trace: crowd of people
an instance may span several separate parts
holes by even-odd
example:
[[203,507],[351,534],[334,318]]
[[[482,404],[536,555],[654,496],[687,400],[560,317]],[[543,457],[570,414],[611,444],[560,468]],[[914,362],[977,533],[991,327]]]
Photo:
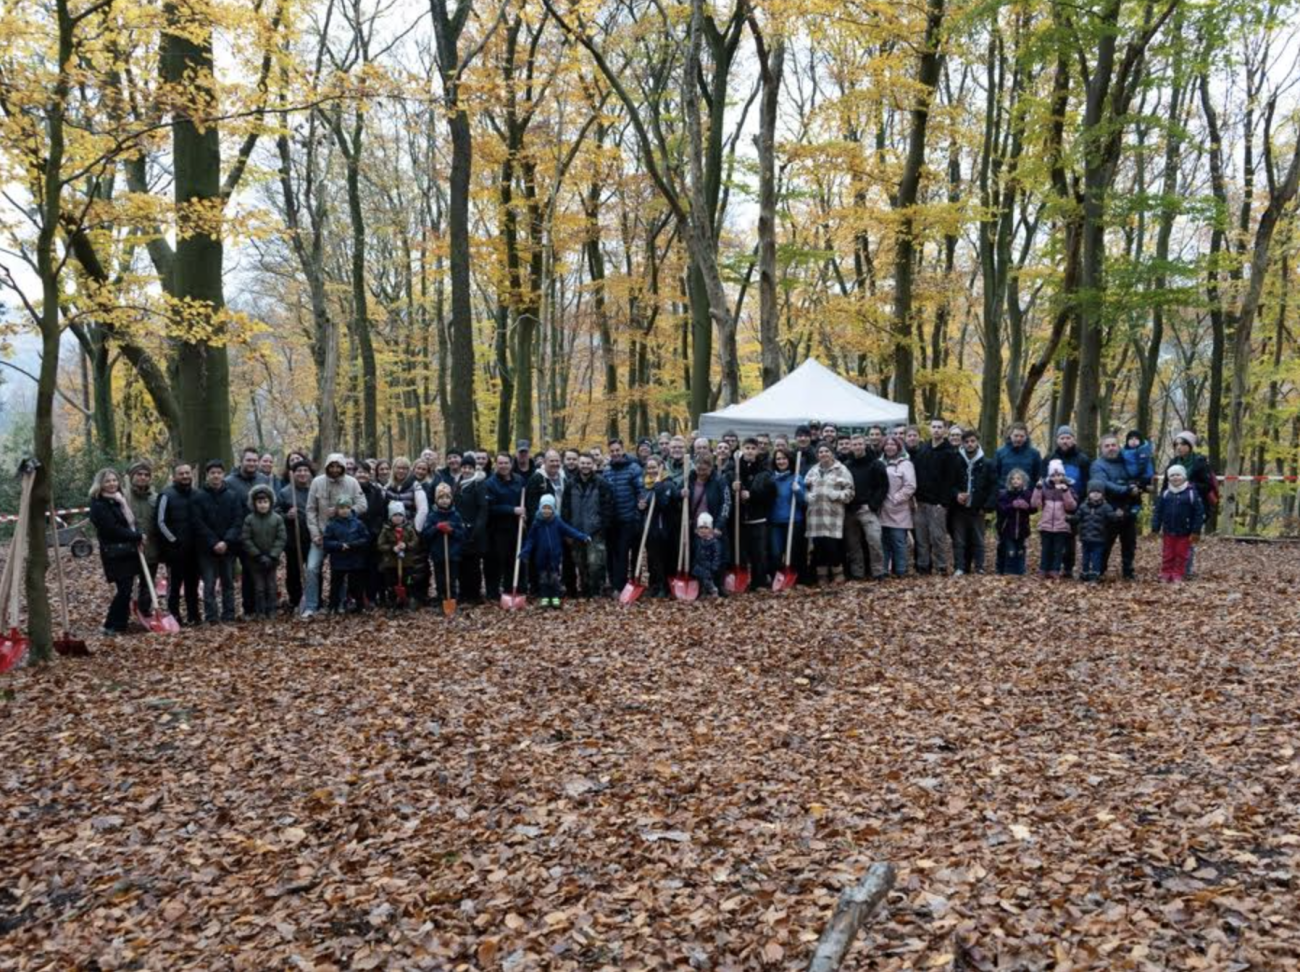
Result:
[[154,609],[145,576],[166,565],[168,611],[186,625],[234,622],[238,600],[245,618],[270,618],[281,609],[307,619],[321,612],[424,604],[435,598],[476,604],[523,591],[544,607],[560,607],[561,598],[616,596],[632,576],[653,597],[669,597],[671,575],[689,574],[706,598],[724,594],[723,572],[733,564],[747,569],[751,589],[767,589],[775,572],[788,564],[802,584],[985,572],[988,523],[994,524],[996,573],[1024,574],[1036,516],[1042,577],[1099,581],[1119,545],[1121,577],[1132,580],[1143,500],[1152,500],[1151,530],[1163,535],[1160,580],[1178,583],[1192,574],[1196,539],[1217,500],[1217,482],[1192,432],[1179,432],[1165,474],[1157,477],[1153,445],[1139,432],[1104,436],[1095,460],[1080,452],[1072,428],[1059,427],[1047,457],[1031,444],[1027,426],[1015,422],[994,455],[986,455],[977,432],[934,419],[928,426],[873,427],[848,434],[827,423],[800,426],[792,437],[725,433],[718,442],[661,433],[628,449],[616,438],[603,450],[551,449],[534,458],[528,441],[518,441],[516,454],[427,449],[417,458],[357,460],[330,454],[319,469],[305,452],[290,452],[279,465],[273,456],[248,447],[232,470],[217,458],[197,469],[186,461],[171,465],[167,487],[155,490],[155,468],[145,460],[131,464],[123,478],[111,467],[94,476],[90,509],[106,577],[115,589],[103,628],[110,635],[127,631],[133,599],[143,616]]

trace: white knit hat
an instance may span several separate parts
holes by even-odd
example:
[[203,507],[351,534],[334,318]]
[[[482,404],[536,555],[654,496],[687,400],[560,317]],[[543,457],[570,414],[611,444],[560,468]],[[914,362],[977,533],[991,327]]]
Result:
[[713,529],[713,517],[707,512],[701,512],[697,519],[697,528]]

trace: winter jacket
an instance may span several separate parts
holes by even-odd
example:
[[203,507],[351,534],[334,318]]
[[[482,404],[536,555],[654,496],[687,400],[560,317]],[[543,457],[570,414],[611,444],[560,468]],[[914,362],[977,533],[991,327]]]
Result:
[[789,525],[792,501],[796,525],[804,521],[807,497],[802,473],[796,481],[794,471],[790,470],[774,473],[773,480],[775,494],[769,519],[772,525]]
[[174,483],[160,494],[157,509],[157,519],[159,534],[162,539],[165,551],[171,554],[182,554],[194,550],[198,542],[197,510],[198,492],[191,486],[181,486]]
[[1058,446],[1048,458],[1048,463],[1054,459],[1061,461],[1077,502],[1082,502],[1086,495],[1086,486],[1089,478],[1092,460],[1076,446],[1068,450],[1063,450]]
[[1033,492],[1031,502],[1033,509],[1041,511],[1038,527],[1040,533],[1071,533],[1070,515],[1076,510],[1078,504],[1072,486],[1067,479],[1067,489],[1061,490],[1048,483],[1041,483]]
[[979,449],[974,457],[968,457],[963,450],[961,457],[964,464],[963,479],[957,492],[969,494],[965,509],[988,512],[995,509],[998,489],[994,465]]
[[[279,492],[275,509],[283,518],[288,534],[287,549],[292,549],[296,558],[300,546],[304,559],[311,543],[311,535],[308,528],[306,515],[310,486],[299,488],[290,483],[283,487]],[[296,506],[296,514],[292,519],[285,514]],[[298,533],[298,539],[294,535],[295,523]]]
[[455,563],[460,563],[466,538],[466,527],[454,505],[448,509],[443,509],[435,505],[430,510],[419,538],[435,564],[440,565],[444,562],[444,535],[439,528],[440,524],[445,522],[451,524],[451,533],[445,535],[445,551],[448,559]]
[[[643,487],[638,502],[645,501],[646,507],[642,514],[642,525],[644,530],[645,516],[652,516],[649,532],[646,537],[661,540],[675,537],[674,525],[679,523],[680,486],[676,484],[668,477],[656,483]],[[650,509],[653,499],[653,510]]]
[[334,516],[326,525],[323,537],[324,551],[330,555],[331,571],[345,571],[360,570],[366,567],[371,540],[368,529],[355,513],[344,516]]
[[460,478],[453,487],[454,504],[460,516],[464,530],[462,551],[471,555],[483,555],[487,548],[487,525],[488,511],[485,492],[485,478],[482,472],[476,470],[472,475]]
[[751,463],[742,457],[739,460],[739,477],[743,491],[747,491],[751,494],[748,500],[740,503],[741,524],[757,524],[767,522],[776,492],[771,473],[761,457]]
[[1153,447],[1149,441],[1142,439],[1137,447],[1131,448],[1126,446],[1120,451],[1130,481],[1135,482],[1145,491],[1153,480],[1155,475],[1153,460]]
[[919,504],[950,506],[955,502],[955,498],[965,474],[964,462],[958,455],[958,451],[946,440],[937,445],[928,442],[911,454],[916,480],[915,500]]
[[722,565],[722,543],[715,538],[705,539],[693,534],[691,540],[692,547],[691,570],[692,576],[702,580],[711,580],[716,576]]
[[507,480],[494,473],[486,479],[484,488],[487,511],[487,521],[490,529],[495,530],[507,523],[514,525],[517,520],[515,509],[521,505],[525,483],[519,477],[513,474]]
[[616,462],[611,461],[603,475],[611,487],[615,522],[622,524],[635,524],[639,518],[637,500],[642,484],[643,472],[641,466],[631,458],[625,456]]
[[545,495],[553,495],[557,504],[557,510],[563,508],[563,501],[566,485],[565,476],[563,470],[558,473],[557,482],[553,482],[547,478],[543,469],[539,468],[527,481],[525,501],[526,516],[531,520],[536,514],[540,506],[540,500]]
[[251,478],[245,478],[238,468],[229,472],[225,478],[225,484],[237,497],[241,505],[247,507],[248,499],[253,488],[259,485],[272,486],[271,478],[259,471],[255,472]]
[[1187,475],[1188,482],[1197,492],[1207,510],[1217,506],[1219,497],[1217,480],[1212,472],[1207,458],[1201,454],[1193,452],[1182,458],[1175,457],[1168,465],[1182,465]]
[[247,508],[240,500],[238,492],[223,483],[217,490],[206,487],[199,493],[196,504],[198,547],[203,553],[212,553],[216,543],[225,542],[228,548],[225,557],[239,552]]
[[855,511],[865,505],[872,512],[878,514],[888,494],[889,488],[889,481],[884,462],[869,448],[862,457],[851,457],[845,464],[854,482],[854,496],[848,505],[849,511]]
[[102,564],[106,579],[111,582],[130,577],[140,572],[138,545],[143,538],[141,531],[130,524],[121,503],[114,499],[100,495],[91,500],[89,517],[97,533]]
[[713,529],[726,536],[732,513],[732,491],[730,485],[715,473],[704,483],[702,490],[697,490],[698,478],[693,474],[688,485],[689,528],[692,534],[697,526],[699,515],[706,511],[713,517]]
[[358,484],[365,500],[365,510],[357,514],[369,531],[372,538],[376,538],[387,522],[387,503],[384,489],[373,482],[364,485]]
[[136,529],[140,531],[144,539],[144,552],[147,563],[151,566],[157,565],[160,558],[160,540],[157,521],[158,496],[151,487],[140,493],[133,486],[129,486],[124,494],[130,506],[135,519]]
[[1125,462],[1122,457],[1107,459],[1103,457],[1093,461],[1090,470],[1090,481],[1100,481],[1103,485],[1105,500],[1118,512],[1128,515],[1135,509],[1141,506],[1140,496],[1133,496],[1130,491],[1130,480]]
[[1199,534],[1204,524],[1205,516],[1204,504],[1198,492],[1187,483],[1183,489],[1176,491],[1172,488],[1166,488],[1157,499],[1152,518],[1152,532],[1164,532],[1167,536],[1182,537]]
[[[332,480],[327,473],[322,473],[313,480],[309,490],[307,508],[308,529],[313,539],[323,538],[325,529],[337,508],[337,501],[342,495],[351,498],[354,512],[358,517],[364,514],[367,508],[367,500],[355,478],[345,473]],[[327,458],[326,468],[334,464],[343,465],[344,461],[342,454],[334,453]]]
[[1087,500],[1078,507],[1073,517],[1073,521],[1077,527],[1080,541],[1086,544],[1103,544],[1106,540],[1108,524],[1112,523],[1123,518],[1123,514],[1117,511],[1108,503],[1104,501],[1094,504]]
[[1027,441],[1019,448],[1015,448],[1008,439],[1005,444],[997,450],[995,461],[995,470],[998,487],[1003,488],[1011,471],[1018,468],[1025,472],[1028,483],[1036,483],[1043,476],[1043,463],[1040,452]]
[[808,471],[805,477],[807,512],[806,536],[810,538],[822,537],[839,538],[843,536],[844,510],[854,497],[854,479],[842,463],[835,462],[827,469],[818,464]]
[[1032,494],[1028,489],[1012,490],[1003,488],[999,493],[998,504],[997,531],[999,538],[1016,541],[1023,541],[1029,536],[1032,501]]
[[[379,556],[379,566],[386,571],[397,571],[399,558],[402,563],[403,578],[421,576],[427,573],[427,546],[408,518],[402,526],[402,541],[405,545],[404,555],[400,558],[394,551],[397,540],[397,528],[389,521],[381,529],[375,542],[376,550]],[[438,542],[438,557],[441,562],[442,547]]]
[[916,489],[915,471],[912,462],[904,455],[900,455],[885,463],[889,485],[888,492],[879,514],[881,526],[902,529],[909,529],[913,527],[912,502]]
[[413,475],[409,475],[404,482],[386,487],[383,491],[385,512],[388,502],[402,502],[405,508],[408,523],[414,523],[417,510],[417,494],[424,492],[422,487]]
[[560,505],[562,518],[576,529],[595,537],[603,536],[614,515],[612,488],[605,478],[594,472],[589,479],[585,479],[579,474],[568,479]]
[[274,511],[274,506],[265,514],[259,514],[254,508],[254,500],[262,494],[274,500],[272,487],[265,484],[258,484],[251,489],[247,501],[249,511],[245,516],[241,532],[242,548],[248,557],[268,556],[277,562],[287,546],[288,533],[284,519]]
[[559,571],[563,558],[563,545],[562,538],[566,537],[584,543],[589,542],[591,538],[586,534],[569,526],[559,515],[553,515],[548,519],[540,515],[533,519],[519,557],[529,563],[539,572]]

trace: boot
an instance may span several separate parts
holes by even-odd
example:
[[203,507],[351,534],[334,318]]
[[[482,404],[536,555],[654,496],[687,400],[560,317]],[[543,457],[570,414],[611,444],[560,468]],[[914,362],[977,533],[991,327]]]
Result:
[[817,586],[822,587],[826,586],[830,583],[831,577],[831,569],[826,567],[817,567]]
[[846,580],[843,568],[841,567],[834,567],[832,570],[832,582],[836,587],[845,584]]

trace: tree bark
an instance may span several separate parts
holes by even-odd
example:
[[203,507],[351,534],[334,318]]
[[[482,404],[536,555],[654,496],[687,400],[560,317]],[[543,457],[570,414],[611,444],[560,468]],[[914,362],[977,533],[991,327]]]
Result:
[[785,43],[783,38],[774,39],[769,50],[752,12],[748,20],[758,49],[762,83],[758,134],[755,138],[759,165],[759,208],[758,225],[761,371],[763,388],[771,387],[781,379],[781,363],[779,337],[779,299],[777,286],[776,229],[777,183],[775,169],[775,142],[780,90],[784,71]]

